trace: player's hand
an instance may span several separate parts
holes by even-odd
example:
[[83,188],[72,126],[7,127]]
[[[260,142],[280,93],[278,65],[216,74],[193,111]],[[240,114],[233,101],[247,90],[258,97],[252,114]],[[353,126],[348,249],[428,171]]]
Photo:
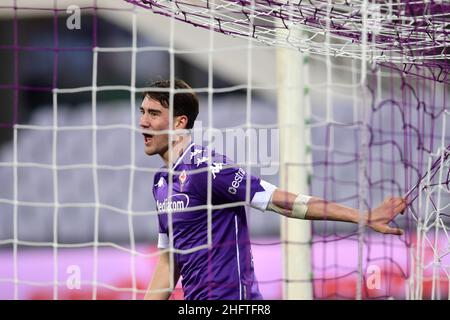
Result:
[[399,213],[403,214],[407,204],[405,199],[400,197],[389,197],[384,200],[378,207],[372,210],[370,214],[368,214],[368,219],[367,223],[369,227],[378,232],[388,234],[401,235],[403,234],[403,230],[399,228],[393,228],[388,225]]

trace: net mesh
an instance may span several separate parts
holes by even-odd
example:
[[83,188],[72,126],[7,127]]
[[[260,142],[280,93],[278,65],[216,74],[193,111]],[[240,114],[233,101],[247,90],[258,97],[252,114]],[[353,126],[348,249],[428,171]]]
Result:
[[[327,111],[320,112],[320,107],[312,108],[312,127],[313,171],[311,179],[311,192],[325,198],[365,210],[373,208],[386,197],[393,195],[403,195],[408,199],[409,205],[404,215],[396,219],[394,225],[404,228],[406,233],[401,237],[379,236],[366,229],[363,233],[357,228],[343,232],[336,223],[327,223],[324,228],[320,223],[314,223],[313,234],[314,293],[316,298],[352,298],[356,295],[366,299],[397,298],[423,299],[448,297],[449,243],[448,233],[449,225],[449,144],[450,132],[447,124],[450,114],[447,100],[448,90],[444,86],[394,70],[381,67],[369,70],[367,81],[361,86],[356,83],[352,90],[357,90],[353,97],[354,109],[346,114],[336,94],[325,90],[311,93],[312,100],[328,93],[328,98],[335,101]],[[375,273],[380,275],[380,281],[376,286],[373,282]]]
[[[363,58],[385,64],[391,64],[410,69],[420,65],[438,69],[433,80],[448,82],[447,76],[449,67],[447,62],[448,50],[446,43],[448,39],[448,22],[450,5],[444,1],[273,1],[163,1],[128,0],[126,1],[148,9],[153,12],[197,26],[232,36],[250,37],[264,44],[294,48],[306,53],[330,55],[337,57]],[[289,32],[280,37],[277,31],[294,29],[304,31],[303,33]],[[329,36],[329,41],[324,41],[324,35]]]

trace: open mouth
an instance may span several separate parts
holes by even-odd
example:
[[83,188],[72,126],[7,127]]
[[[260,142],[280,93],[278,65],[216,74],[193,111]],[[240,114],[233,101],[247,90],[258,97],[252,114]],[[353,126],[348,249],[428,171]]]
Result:
[[143,133],[144,139],[144,143],[147,144],[150,142],[153,137],[153,135],[149,134]]

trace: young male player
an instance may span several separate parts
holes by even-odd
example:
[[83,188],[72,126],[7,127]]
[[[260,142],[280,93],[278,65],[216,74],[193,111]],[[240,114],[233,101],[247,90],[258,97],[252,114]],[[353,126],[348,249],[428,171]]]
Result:
[[[166,130],[181,130],[192,129],[199,111],[197,97],[188,85],[179,79],[174,82],[174,88],[183,91],[174,95],[173,102],[173,126],[169,129],[169,81],[159,81],[152,84],[152,90],[145,93],[140,110],[141,114],[140,123],[144,138],[144,149],[147,155],[159,155],[166,164],[154,175],[153,192],[158,213],[159,229],[158,248],[163,249],[144,299],[168,299],[170,295],[170,276],[176,284],[181,274],[184,296],[186,300],[223,299],[262,299],[255,276],[245,209],[246,200],[253,207],[262,211],[272,211],[291,218],[315,220],[331,220],[358,223],[362,216],[365,223],[371,228],[381,233],[401,235],[404,231],[389,226],[389,222],[406,208],[405,200],[397,197],[388,198],[370,213],[361,214],[355,209],[313,197],[288,192],[249,174],[242,168],[234,166],[227,157],[192,142],[190,134],[174,134],[172,139]],[[170,253],[166,249],[171,246],[183,252],[174,254],[174,268],[170,269]],[[207,211],[207,204],[213,205],[211,222],[209,226]],[[169,193],[169,177],[168,168],[173,168],[172,188]],[[208,248],[208,226],[211,228],[212,246]],[[174,238],[169,242],[169,227]],[[172,144],[172,153],[169,155],[169,144]],[[249,183],[249,194],[247,194],[247,183]]]

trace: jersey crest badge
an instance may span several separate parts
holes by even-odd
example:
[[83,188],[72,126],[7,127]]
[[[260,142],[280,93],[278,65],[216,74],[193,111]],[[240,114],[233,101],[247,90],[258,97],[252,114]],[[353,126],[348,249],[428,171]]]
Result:
[[187,175],[186,170],[183,170],[179,177],[180,185],[180,192],[183,192],[183,188],[184,184],[185,183],[187,179]]

